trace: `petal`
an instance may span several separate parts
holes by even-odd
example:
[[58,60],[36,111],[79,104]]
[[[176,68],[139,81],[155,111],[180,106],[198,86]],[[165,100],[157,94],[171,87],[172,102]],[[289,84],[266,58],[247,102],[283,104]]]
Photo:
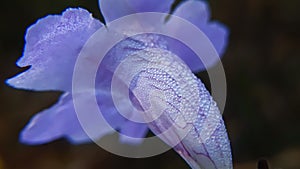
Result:
[[[96,98],[100,109],[103,116],[110,127],[98,121],[99,116],[95,113],[91,112],[92,108],[90,108],[92,102],[92,98],[96,96],[87,90],[87,91],[79,93],[73,93],[72,97],[68,92],[62,96],[57,104],[52,107],[41,112],[34,116],[27,126],[24,129],[21,133],[20,138],[21,142],[28,144],[43,144],[59,138],[65,137],[73,143],[76,144],[82,143],[101,138],[103,136],[116,130],[120,130],[122,133],[131,137],[141,138],[142,139],[132,139],[121,135],[121,142],[132,144],[137,144],[141,143],[143,137],[148,130],[146,125],[129,121],[126,118],[119,114],[115,107],[108,89],[110,83],[105,83],[109,81],[102,75],[103,80],[100,84],[102,90],[97,92]],[[84,118],[85,124],[85,129],[88,129],[89,135],[86,134],[81,125],[75,112],[73,100],[75,98],[80,101],[86,110],[83,117],[81,113],[80,118]],[[137,114],[133,113],[131,108],[126,105],[123,105],[123,109],[127,110],[126,114],[136,116],[136,118],[140,118]],[[124,99],[124,97],[120,97],[120,99]]]
[[175,10],[173,14],[174,15],[181,17],[193,23],[194,24],[199,27],[202,25],[206,24],[209,20],[210,16],[210,12],[209,7],[206,2],[201,1],[189,0],[191,1],[186,1],[180,4]]
[[227,47],[228,41],[229,32],[228,28],[224,25],[218,22],[215,21],[213,22],[208,23],[208,25],[201,27],[200,28],[207,36],[211,41],[219,54],[221,56],[223,55]]
[[136,13],[147,12],[157,12],[168,13],[174,1],[174,0],[122,0],[100,0],[99,2],[101,10],[106,22],[110,22],[121,17],[132,14]]
[[[98,96],[98,103],[103,114],[103,115],[109,124],[114,128],[119,129],[120,133],[120,140],[122,143],[131,144],[140,144],[143,140],[144,136],[148,133],[148,129],[147,125],[143,123],[138,123],[130,120],[132,119],[137,120],[142,122],[143,120],[142,116],[137,112],[131,106],[125,99],[127,99],[124,95],[119,93],[123,93],[124,92],[115,91],[111,91],[119,94],[118,98],[117,96],[118,101],[112,99],[111,94],[103,94]],[[116,104],[118,104],[119,109],[116,109]],[[122,116],[118,111],[118,110],[122,111]],[[118,82],[119,86],[122,82]],[[113,114],[111,113],[114,112]]]
[[[209,7],[205,2],[201,1],[186,1],[177,7],[173,14],[186,20],[190,22],[199,28],[207,36],[214,46],[221,57],[227,47],[228,35],[228,29],[223,24],[216,22],[208,22],[210,16]],[[193,72],[201,71],[206,69],[203,64],[198,58],[195,53],[186,46],[175,40],[169,40],[169,49],[184,60],[188,66],[192,69]],[[178,31],[182,31],[188,34],[188,30],[184,30],[179,24],[176,24],[176,20],[171,17],[167,24],[172,25],[172,27]],[[218,60],[215,60],[210,63],[214,63]],[[206,65],[209,67],[214,65]],[[201,45],[201,42],[198,43]]]
[[16,64],[21,67],[30,66],[30,69],[8,80],[7,83],[13,87],[34,90],[57,90],[70,91],[73,68],[77,57],[83,46],[87,40],[95,31],[99,29],[102,25],[99,21],[93,18],[87,10],[79,8],[77,9],[71,8],[64,11],[62,15],[51,15],[39,20],[37,23],[28,28],[25,39],[26,43],[23,55]]
[[[120,136],[120,140],[122,143],[133,144],[141,144],[144,139],[144,138],[148,132],[148,126],[145,124],[141,123],[137,123],[129,121],[127,122],[126,122],[124,126],[121,128],[120,132],[122,133]],[[133,138],[135,139],[132,139]]]
[[228,29],[223,24],[216,22],[209,23],[210,14],[209,7],[205,2],[201,1],[186,1],[186,2],[182,4],[177,8],[173,14],[174,15],[178,16],[187,20],[196,26],[204,32],[212,42],[214,45],[219,54],[222,55],[226,47],[228,38]]
[[[72,100],[72,96],[69,94],[64,94],[60,99],[58,103],[52,107],[41,112],[34,116],[27,126],[22,130],[20,137],[21,142],[28,144],[43,144],[62,137],[67,137],[71,142],[76,143],[81,143],[91,141],[87,135],[82,128],[77,118]],[[108,133],[115,131],[110,128],[106,128],[104,124],[101,131],[93,131],[92,135],[90,135],[93,139],[97,139]],[[89,124],[94,125],[94,129],[95,128],[102,124],[97,123],[96,118],[90,115],[93,114],[87,111],[85,118],[89,119]],[[81,94],[77,96],[81,101],[86,102],[87,109],[85,110],[89,110],[88,106],[90,102],[89,93],[88,98],[86,94]],[[117,123],[119,121],[114,121]]]
[[185,63],[174,54],[160,49],[154,48],[137,57],[143,58],[142,62],[148,62],[147,66],[145,66],[139,71],[133,91],[143,109],[147,118],[154,120],[148,124],[151,131],[176,150],[188,163],[194,169],[205,168],[214,169],[232,169],[231,153],[230,146],[225,126],[216,103],[210,95],[202,82],[193,74]]
[[[98,103],[106,119],[111,125],[113,127],[119,129],[120,133],[120,138],[119,138],[122,143],[131,144],[142,144],[143,138],[148,132],[148,128],[146,124],[134,122],[130,120],[132,119],[137,120],[142,122],[143,120],[142,116],[131,106],[133,105],[127,102],[131,101],[123,94],[126,89],[129,90],[127,86],[120,79],[116,78],[117,88],[111,89],[111,79],[113,75],[110,71],[106,70],[104,66],[100,66],[97,78],[99,82],[96,84],[96,88],[99,88],[107,93],[103,93],[97,97]],[[122,116],[119,112],[111,118],[110,112],[117,112],[122,110]],[[102,64],[106,65],[106,64],[111,62],[105,58]],[[115,100],[112,99],[112,94],[115,95]],[[118,119],[119,123],[112,123]],[[118,105],[118,109],[116,109],[116,105]],[[107,64],[111,66],[114,64]],[[121,122],[124,124],[120,126]],[[117,57],[122,57],[118,55]],[[107,58],[112,58],[111,56]],[[111,93],[106,92],[110,91]]]

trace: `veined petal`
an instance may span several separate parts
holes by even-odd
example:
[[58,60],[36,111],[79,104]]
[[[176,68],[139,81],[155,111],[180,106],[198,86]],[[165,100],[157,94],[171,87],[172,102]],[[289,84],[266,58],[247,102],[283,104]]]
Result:
[[193,169],[232,169],[231,151],[227,134],[222,117],[217,106],[201,81],[193,74],[185,63],[178,57],[172,53],[158,48],[148,48],[128,57],[128,65],[135,65],[139,62],[139,66],[125,69],[125,66],[122,70],[123,74],[119,75],[122,80],[130,79],[128,74],[136,73],[132,91],[142,107],[144,111],[144,118],[153,121],[147,124],[151,130],[164,141],[175,149],[187,162]]
[[51,15],[39,20],[37,23],[28,28],[25,39],[26,41],[24,52],[22,57],[18,60],[17,65],[21,67],[30,66],[30,69],[8,80],[7,83],[12,86],[18,88],[34,90],[53,90],[70,91],[71,87],[72,73],[76,59],[88,38],[103,25],[100,22],[92,17],[92,16],[87,10],[79,8],[69,8],[61,15]]
[[167,13],[169,12],[171,7],[174,0],[99,0],[100,8],[104,17],[106,22],[110,22],[121,17],[132,14],[136,13],[147,12],[158,12]]
[[[173,15],[183,18],[190,22],[199,28],[207,36],[214,46],[221,57],[224,52],[227,46],[228,36],[229,32],[226,26],[220,23],[216,22],[209,22],[210,13],[208,5],[202,1],[198,1],[193,0],[189,1],[186,1],[179,5],[174,11]],[[193,52],[185,46],[180,44],[179,42],[174,40],[169,40],[169,49],[174,53],[183,59],[186,63],[192,70],[194,72],[205,70],[205,68],[203,64]],[[171,16],[170,20],[166,23],[174,27],[174,30],[186,32],[188,34],[189,32],[181,27],[181,25],[177,24]],[[209,67],[214,65],[205,65]],[[218,60],[210,62],[214,63]],[[201,45],[201,42],[198,43]]]

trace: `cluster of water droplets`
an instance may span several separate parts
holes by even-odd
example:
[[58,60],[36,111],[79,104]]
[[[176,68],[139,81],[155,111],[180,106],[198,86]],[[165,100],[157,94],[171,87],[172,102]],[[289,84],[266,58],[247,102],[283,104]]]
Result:
[[[134,108],[136,113],[140,113],[143,118],[135,119],[126,118],[136,122],[147,123],[152,132],[153,132],[171,146],[192,166],[196,168],[200,164],[206,167],[213,168],[222,168],[226,167],[231,168],[230,163],[231,156],[226,129],[217,105],[201,81],[193,74],[189,68],[179,57],[167,50],[166,44],[161,42],[159,36],[145,35],[141,35],[132,39],[138,44],[134,45],[123,44],[129,52],[124,56],[115,70],[113,79],[119,79],[127,85],[127,93],[131,93],[129,97],[130,103]],[[112,90],[114,90],[114,80],[112,81]]]

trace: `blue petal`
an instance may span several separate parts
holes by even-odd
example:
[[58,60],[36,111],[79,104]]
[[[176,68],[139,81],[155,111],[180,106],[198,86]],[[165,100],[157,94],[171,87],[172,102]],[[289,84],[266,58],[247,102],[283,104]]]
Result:
[[80,8],[77,9],[71,8],[65,11],[62,15],[51,15],[39,20],[37,23],[28,28],[25,39],[26,43],[23,55],[16,64],[21,67],[30,66],[32,67],[30,69],[8,80],[7,83],[12,86],[18,88],[34,90],[57,90],[70,91],[73,68],[77,57],[81,49],[87,40],[95,31],[99,29],[102,25],[98,20],[94,19],[88,11]]
[[179,5],[175,10],[173,14],[174,15],[181,17],[191,22],[197,26],[199,27],[202,25],[206,25],[210,18],[210,12],[209,7],[206,2],[201,1],[189,0],[191,1],[186,1],[180,4]]
[[173,4],[174,0],[100,0],[99,2],[101,10],[106,22],[110,22],[121,17],[132,14],[136,13],[147,12],[157,12],[168,13],[170,10],[172,4]]
[[[136,123],[129,121],[121,128],[120,132],[122,133],[120,136],[120,140],[122,143],[133,144],[138,144],[142,143],[142,142],[144,138],[148,132],[148,127],[146,124],[140,123]],[[131,137],[135,138],[136,139],[131,139]]]
[[[208,5],[202,1],[186,1],[178,6],[175,10],[173,14],[186,20],[197,26],[200,30],[204,32],[206,36],[207,36],[214,46],[221,57],[227,46],[229,30],[223,24],[216,22],[209,22],[210,13]],[[186,63],[192,70],[194,72],[200,71],[206,69],[203,64],[194,53],[187,47],[174,40],[169,40],[169,49],[183,59]],[[184,30],[180,25],[176,24],[176,21],[171,17],[167,24],[169,24],[178,31],[184,31],[188,34],[188,30]],[[217,62],[217,60],[213,60],[211,63]],[[206,65],[209,67],[214,65]],[[198,43],[201,45],[201,42]]]
[[[91,112],[89,106],[92,102],[92,98],[95,97],[92,93],[87,90],[86,92],[69,94],[67,93],[63,95],[58,103],[50,108],[43,111],[34,116],[20,134],[20,141],[27,144],[43,144],[64,137],[74,144],[78,144],[87,142],[98,139],[109,133],[113,133],[117,129],[121,131],[124,135],[121,135],[121,142],[132,144],[137,144],[141,143],[142,139],[137,139],[133,140],[127,137],[127,135],[131,137],[142,138],[146,134],[148,130],[146,125],[129,121],[119,114],[115,108],[114,108],[110,93],[102,90],[96,95],[102,114],[105,119],[111,127],[108,127],[104,124],[98,122],[98,116]],[[86,113],[80,117],[88,121],[89,129],[96,129],[89,132],[89,137],[84,131],[79,121],[74,108],[73,99],[75,98],[85,105]],[[132,111],[127,113],[135,115]]]
[[132,56],[132,64],[137,61],[134,57],[143,58],[138,61],[150,63],[140,69],[132,68],[132,70],[126,69],[123,75],[124,77],[134,71],[137,75],[136,84],[132,90],[135,95],[144,109],[146,117],[154,120],[148,124],[151,131],[172,147],[182,156],[193,169],[232,169],[232,162],[230,146],[228,137],[222,117],[216,103],[210,95],[204,85],[190,70],[184,62],[172,53],[156,48],[152,48],[138,56]]
[[207,23],[209,24],[200,28],[207,36],[211,41],[219,54],[221,56],[223,55],[226,49],[227,48],[229,31],[227,27],[221,23],[216,21],[214,22]]
[[[71,142],[76,143],[81,143],[91,141],[91,140],[84,131],[81,126],[77,118],[76,114],[72,100],[72,96],[69,94],[64,94],[60,99],[58,103],[50,108],[43,111],[34,116],[26,127],[22,130],[20,137],[21,142],[28,144],[41,144],[46,143],[59,138],[64,137],[68,138]],[[94,119],[98,119],[90,115],[88,106],[90,102],[91,94],[83,93],[76,96],[73,95],[73,97],[78,97],[81,101],[86,102],[87,109],[86,116],[90,123],[90,125],[96,126],[101,125]],[[108,133],[112,133],[113,132],[112,128],[107,128],[103,126],[101,131],[93,131],[92,135],[90,135],[93,139],[97,139]],[[122,123],[115,121],[116,124],[122,125]],[[114,116],[114,113],[111,113],[111,116]]]
[[[138,123],[130,120],[130,118],[139,119],[139,121],[143,121],[143,117],[137,112],[135,110],[131,105],[123,101],[128,99],[126,95],[122,95],[123,92],[118,91],[124,89],[120,86],[126,87],[123,81],[119,80],[117,82],[120,89],[111,90],[111,85],[113,73],[111,71],[115,70],[116,63],[119,63],[126,55],[134,51],[130,49],[125,50],[125,49],[121,47],[127,47],[131,45],[132,39],[128,39],[123,41],[110,51],[101,64],[98,71],[96,81],[96,88],[106,92],[99,95],[97,97],[99,107],[103,113],[104,116],[109,123],[114,128],[119,129],[120,133],[120,142],[128,144],[139,144],[143,142],[143,137],[147,134],[148,130],[148,126],[142,123]],[[112,94],[107,91],[113,92],[118,94],[118,101],[112,99]],[[110,116],[111,112],[118,112],[111,119]],[[118,106],[122,112],[120,113],[116,108],[116,103],[119,103]],[[114,122],[117,120],[118,122]],[[122,125],[119,124],[122,123]]]

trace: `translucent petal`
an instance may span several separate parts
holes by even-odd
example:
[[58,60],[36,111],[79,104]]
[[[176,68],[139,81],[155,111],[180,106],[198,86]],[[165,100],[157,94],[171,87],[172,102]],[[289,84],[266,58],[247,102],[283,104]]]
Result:
[[8,80],[7,83],[13,87],[34,90],[53,90],[70,91],[73,68],[77,57],[83,46],[87,40],[95,31],[99,29],[102,25],[98,20],[94,19],[88,11],[80,8],[69,8],[61,15],[51,15],[41,19],[35,24],[28,28],[25,39],[26,41],[24,52],[22,57],[18,60],[17,65],[21,67],[30,66],[30,69]]
[[157,12],[168,13],[174,0],[124,0],[100,0],[99,2],[101,10],[106,22],[110,22],[121,17],[131,14],[135,13],[146,12]]
[[[64,94],[58,103],[50,108],[43,111],[34,116],[26,127],[22,130],[20,137],[21,142],[29,144],[43,144],[59,138],[65,137],[75,144],[77,144],[91,141],[91,139],[96,140],[109,133],[111,133],[117,130],[121,131],[125,136],[121,136],[121,142],[132,144],[137,144],[141,143],[142,139],[138,140],[133,140],[126,136],[141,138],[148,132],[147,125],[134,122],[128,120],[120,114],[114,106],[114,103],[111,97],[110,88],[110,81],[107,79],[111,76],[108,71],[104,71],[99,74],[100,80],[97,87],[101,87],[101,90],[96,90],[98,94],[94,95],[89,89],[75,93],[71,96],[70,94]],[[96,129],[94,130],[88,130],[89,136],[85,133],[82,127],[77,116],[74,108],[73,99],[75,99],[85,106],[84,108],[87,112],[81,112],[80,118],[84,118],[84,121],[88,122],[85,127],[89,129]],[[111,127],[108,127],[104,124],[98,121],[99,116],[91,112],[89,106],[91,106],[92,100],[96,96],[99,108],[104,118]],[[138,115],[131,111],[133,109],[125,105],[120,105],[126,110],[125,115],[136,116]],[[122,95],[119,99],[125,99]]]
[[[131,122],[132,121],[128,121],[121,129],[120,132],[122,133],[120,136],[120,140],[122,143],[133,144],[138,144],[142,143],[142,142],[144,138],[148,132],[148,128],[147,124]],[[135,140],[131,139],[131,137],[136,138],[140,138]]]
[[[190,22],[196,26],[202,31],[203,31],[212,43],[221,57],[224,52],[227,46],[228,36],[229,33],[227,28],[223,24],[216,22],[209,22],[210,13],[208,5],[202,1],[185,1],[176,8],[173,14],[186,20]],[[205,70],[205,68],[202,62],[198,58],[193,51],[192,51],[187,47],[179,42],[175,40],[169,40],[169,49],[174,53],[183,59],[192,70],[194,72]],[[187,35],[189,32],[188,30],[184,30],[181,25],[176,23],[176,19],[172,19],[172,16],[167,23],[174,28],[174,30],[186,32]],[[217,61],[213,61],[210,63],[214,63]],[[214,65],[206,65],[209,67]],[[201,42],[198,43],[201,45]]]
[[[144,66],[139,69],[136,67],[131,69],[137,73],[136,84],[133,89],[133,92],[139,101],[142,107],[145,111],[145,117],[154,120],[149,125],[150,130],[172,147],[182,156],[193,169],[204,169],[208,168],[215,169],[232,169],[231,151],[228,137],[225,126],[217,106],[202,82],[193,74],[185,63],[177,56],[170,52],[166,52],[156,48],[143,51],[140,55],[131,57],[143,58],[139,60]],[[138,59],[132,58],[132,63]],[[127,72],[121,76],[126,76]]]
[[[60,99],[58,103],[50,108],[43,111],[34,116],[26,127],[22,130],[20,137],[21,142],[29,144],[41,144],[46,143],[61,137],[67,137],[71,142],[76,143],[81,143],[91,141],[89,137],[85,133],[80,124],[75,111],[71,94],[64,94]],[[89,108],[88,108],[92,95],[88,93],[82,93],[80,94],[73,95],[73,97],[77,97],[81,101],[86,103],[86,116],[83,118],[87,118],[89,122],[89,125],[96,126],[93,128],[97,128],[100,124],[102,130],[93,131],[90,136],[94,139],[99,139],[104,135],[115,131],[110,128],[106,128],[104,124],[103,126],[96,121],[97,117],[92,116],[92,113],[89,113]],[[122,126],[123,122],[113,118],[117,114],[111,111],[107,116],[115,120],[112,122],[119,125],[116,126]]]

